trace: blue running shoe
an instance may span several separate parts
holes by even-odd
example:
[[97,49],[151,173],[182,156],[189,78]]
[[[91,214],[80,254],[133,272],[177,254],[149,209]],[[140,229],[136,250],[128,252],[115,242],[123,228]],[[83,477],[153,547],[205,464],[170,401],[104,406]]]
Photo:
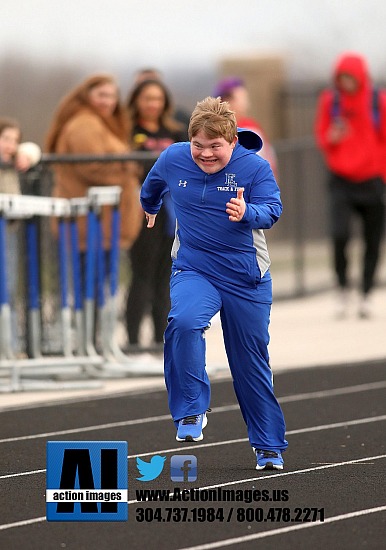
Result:
[[206,413],[196,415],[192,415],[184,418],[179,421],[178,429],[176,437],[176,440],[181,442],[183,441],[187,442],[200,441],[203,439],[203,435],[202,431],[207,424],[207,417]]
[[279,451],[262,450],[253,448],[255,453],[257,462],[256,467],[257,470],[282,470],[284,463],[281,452]]

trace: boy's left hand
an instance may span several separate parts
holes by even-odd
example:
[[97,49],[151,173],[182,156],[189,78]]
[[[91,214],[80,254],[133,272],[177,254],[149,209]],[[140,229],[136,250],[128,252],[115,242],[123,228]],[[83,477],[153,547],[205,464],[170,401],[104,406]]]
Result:
[[233,222],[237,222],[241,221],[245,213],[246,208],[246,204],[243,196],[244,188],[238,188],[237,193],[237,198],[230,198],[230,202],[226,203],[226,212],[229,216],[229,220]]

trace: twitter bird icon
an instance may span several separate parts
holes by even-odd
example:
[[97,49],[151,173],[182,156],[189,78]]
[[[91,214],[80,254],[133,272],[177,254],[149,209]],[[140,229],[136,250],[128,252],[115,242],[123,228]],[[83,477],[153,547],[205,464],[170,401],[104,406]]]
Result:
[[144,461],[138,457],[136,459],[137,468],[140,473],[142,477],[138,477],[137,480],[142,481],[151,481],[157,478],[161,473],[163,469],[166,458],[159,455],[154,455],[149,462]]

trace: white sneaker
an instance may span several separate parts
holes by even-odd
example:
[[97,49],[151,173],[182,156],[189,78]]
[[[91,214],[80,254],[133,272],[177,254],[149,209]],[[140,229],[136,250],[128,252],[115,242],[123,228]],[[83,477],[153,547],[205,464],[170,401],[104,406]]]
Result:
[[346,317],[348,310],[348,301],[349,303],[348,297],[349,295],[348,290],[344,289],[340,289],[337,294],[336,298],[335,307],[335,317],[338,319],[342,319]]
[[197,442],[203,440],[203,435],[202,430],[206,427],[207,423],[207,418],[206,413],[196,415],[192,415],[184,418],[179,421],[178,429],[176,437],[176,440],[180,442],[184,441],[187,442]]
[[373,311],[372,303],[368,296],[363,296],[361,299],[358,312],[359,317],[363,319],[368,319],[372,317]]

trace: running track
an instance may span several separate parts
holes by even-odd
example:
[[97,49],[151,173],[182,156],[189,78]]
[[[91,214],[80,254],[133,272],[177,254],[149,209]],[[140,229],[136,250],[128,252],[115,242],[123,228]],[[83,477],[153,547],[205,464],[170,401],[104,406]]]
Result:
[[[340,550],[370,549],[379,550],[385,547],[386,523],[386,361],[353,365],[284,371],[275,375],[276,392],[285,414],[289,444],[283,472],[259,472],[254,469],[254,458],[246,439],[246,432],[233,392],[232,383],[227,379],[212,383],[212,406],[204,441],[197,444],[178,444],[175,440],[175,430],[168,413],[165,390],[141,391],[100,398],[76,398],[71,401],[0,411],[0,548],[17,550],[84,549],[113,550],[121,548],[159,550],[226,548],[245,549],[261,548],[265,550],[283,548],[287,550],[336,548]],[[129,521],[121,523],[47,522],[45,518],[45,442],[61,440],[127,440],[129,445]],[[137,481],[135,458],[140,455],[145,461],[157,453],[169,457],[178,453],[196,455],[198,465],[197,482],[177,484],[183,488],[265,489],[270,495],[285,491],[288,495],[287,502],[215,502],[137,503],[135,489],[173,489],[176,484],[171,482],[168,467],[156,481],[145,483]],[[136,522],[136,509],[144,506],[161,509],[164,518],[168,507],[197,508],[222,507],[225,521]],[[262,508],[265,515],[269,507],[282,508],[309,508],[324,509],[324,522],[258,521],[251,520],[237,521],[237,508]],[[227,522],[231,507],[234,511]]]

